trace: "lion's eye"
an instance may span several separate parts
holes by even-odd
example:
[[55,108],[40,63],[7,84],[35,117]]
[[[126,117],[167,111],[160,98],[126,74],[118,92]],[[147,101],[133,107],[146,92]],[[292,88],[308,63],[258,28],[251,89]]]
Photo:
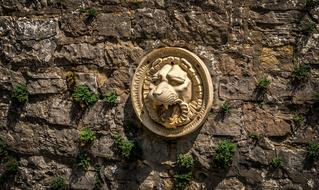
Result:
[[174,86],[176,86],[180,85],[184,83],[184,80],[181,80],[177,78],[171,78],[171,80],[169,80],[169,83]]
[[154,75],[153,75],[151,79],[152,81],[155,85],[159,83],[161,79],[161,75],[156,75],[158,74]]

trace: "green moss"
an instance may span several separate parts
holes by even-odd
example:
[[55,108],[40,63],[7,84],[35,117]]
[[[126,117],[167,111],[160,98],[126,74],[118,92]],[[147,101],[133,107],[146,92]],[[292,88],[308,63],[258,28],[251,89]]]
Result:
[[184,189],[189,185],[193,178],[192,173],[193,172],[188,172],[186,173],[178,173],[173,176],[174,177],[175,187],[177,189]]
[[225,168],[229,167],[232,163],[233,158],[235,153],[236,148],[236,144],[228,140],[225,140],[220,143],[219,144],[217,148],[216,153],[213,158],[213,160],[217,167],[224,168]]
[[283,162],[282,158],[278,157],[274,157],[271,162],[271,166],[274,168],[278,168],[282,167]]
[[291,76],[294,81],[301,81],[305,80],[309,77],[311,69],[309,66],[305,65],[297,65],[299,66],[295,66]]
[[89,128],[85,128],[81,130],[80,133],[80,137],[81,145],[84,145],[82,146],[87,145],[93,143],[96,138],[95,133]]
[[87,170],[89,168],[91,160],[87,153],[84,152],[80,152],[80,153],[77,158],[77,167],[83,169],[83,170]]
[[112,106],[116,105],[118,96],[117,95],[117,94],[113,92],[109,92],[111,93],[108,93],[105,95],[103,100],[105,101],[108,106]]
[[125,139],[118,134],[116,134],[113,136],[115,143],[115,144],[118,150],[122,156],[128,159],[133,157],[135,146],[134,142],[130,141],[126,139]]
[[94,104],[99,99],[99,95],[90,90],[88,86],[84,85],[80,85],[76,87],[72,95],[74,101],[79,103],[81,107],[83,107]]
[[50,189],[55,190],[66,190],[67,188],[67,184],[66,186],[64,178],[60,177],[56,177],[51,181],[50,188]]
[[18,84],[18,85],[14,87],[13,91],[11,93],[11,97],[14,101],[15,100],[20,103],[24,103],[28,101],[28,95],[27,86],[24,84]]
[[307,157],[312,160],[318,160],[319,158],[319,143],[311,143],[313,144],[309,144],[307,148]]
[[191,169],[193,167],[194,163],[194,159],[193,159],[192,155],[188,154],[179,154],[177,159],[177,163],[176,161],[178,167],[186,169]]

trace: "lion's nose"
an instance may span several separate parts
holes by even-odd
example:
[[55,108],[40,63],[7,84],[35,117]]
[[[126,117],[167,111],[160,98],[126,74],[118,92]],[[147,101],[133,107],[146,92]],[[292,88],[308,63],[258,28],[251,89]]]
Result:
[[158,96],[162,94],[164,92],[162,91],[154,91],[153,94],[154,96]]

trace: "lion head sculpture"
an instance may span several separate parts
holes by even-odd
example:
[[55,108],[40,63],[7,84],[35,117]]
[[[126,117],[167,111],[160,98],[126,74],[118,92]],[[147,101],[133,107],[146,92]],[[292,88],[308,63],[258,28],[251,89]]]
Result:
[[204,62],[197,56],[193,53],[185,49],[177,47],[164,47],[152,51],[148,53],[141,59],[132,79],[131,90],[132,105],[137,116],[144,126],[153,132],[161,136],[172,138],[179,137],[190,133],[202,125],[210,110],[213,100],[213,88],[210,73]]
[[150,73],[148,86],[146,88],[146,106],[150,116],[153,120],[167,128],[175,128],[179,126],[183,125],[189,122],[193,114],[194,110],[194,106],[190,105],[192,101],[194,105],[193,97],[192,81],[191,74],[187,72],[187,67],[190,67],[188,63],[182,64],[181,59],[175,58],[170,57],[165,59],[160,59],[159,61],[155,61],[153,71],[152,69]]
[[157,113],[159,117],[159,122],[166,127],[173,128],[184,123],[187,119],[188,113],[189,111],[188,104],[191,99],[191,93],[192,95],[191,86],[191,80],[187,77],[187,73],[182,70],[179,65],[166,65],[160,70],[154,74],[152,80],[154,85],[148,96],[150,102]]

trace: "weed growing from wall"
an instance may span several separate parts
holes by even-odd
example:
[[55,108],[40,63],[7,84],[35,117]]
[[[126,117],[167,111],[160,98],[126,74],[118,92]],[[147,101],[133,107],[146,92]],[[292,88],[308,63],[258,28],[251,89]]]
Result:
[[309,22],[303,24],[301,30],[301,31],[304,35],[308,36],[313,33],[316,29],[316,24],[312,22],[309,21]]
[[179,168],[187,169],[191,169],[192,168],[194,164],[194,160],[192,156],[193,155],[187,154],[179,154],[177,160],[177,162],[176,163]]
[[305,117],[301,115],[296,115],[298,114],[294,115],[292,120],[293,120],[294,123],[298,126],[300,126],[304,124],[305,122]]
[[189,172],[185,173],[178,173],[173,176],[175,183],[175,185],[174,183],[176,189],[184,189],[189,185],[193,178],[192,173],[193,172]]
[[315,92],[317,93],[314,93],[314,100],[315,102],[319,102],[319,92]]
[[278,157],[274,157],[271,162],[271,165],[272,167],[277,169],[278,168],[282,167],[283,163],[283,162],[282,158]]
[[99,95],[93,92],[88,86],[84,85],[78,85],[80,86],[76,86],[74,91],[72,95],[73,100],[78,103],[82,107],[88,106],[94,104],[99,99]]
[[268,89],[270,84],[271,84],[271,81],[264,77],[262,78],[257,81],[256,88],[256,101],[260,103],[262,103],[264,101],[265,95]]
[[313,144],[309,144],[307,148],[307,158],[308,158],[313,161],[314,161],[319,159],[319,143],[311,143]]
[[213,160],[216,166],[221,168],[225,168],[229,167],[232,163],[233,159],[236,149],[236,144],[228,140],[225,140],[218,144],[218,146],[216,152],[213,158]]
[[309,66],[305,65],[297,65],[299,66],[295,66],[292,72],[291,76],[293,81],[298,82],[305,81],[309,77],[311,69]]
[[113,136],[115,143],[116,147],[119,152],[124,158],[128,159],[132,159],[136,152],[134,152],[136,149],[137,148],[135,143],[132,141],[128,140],[124,138],[118,134],[116,134]]
[[56,177],[51,181],[50,188],[52,190],[66,190],[67,188],[67,186],[65,182],[64,178],[60,177]]
[[117,99],[118,97],[116,93],[114,92],[110,92],[106,94],[105,95],[103,99],[105,103],[106,102],[107,105],[111,107],[115,106],[117,103]]
[[85,23],[86,22],[88,24],[90,24],[94,19],[97,15],[98,14],[96,9],[94,8],[87,8],[81,7],[79,10],[79,12],[86,15]]
[[89,128],[85,128],[80,131],[80,136],[81,146],[83,146],[88,145],[93,143],[96,138],[95,133]]
[[248,137],[253,140],[257,142],[262,138],[262,135],[258,134],[254,132],[253,132],[249,134]]
[[22,104],[27,102],[28,100],[28,95],[27,86],[24,84],[19,84],[15,86],[11,93],[11,97],[13,100],[18,102]]
[[6,145],[0,138],[0,160],[1,160],[6,157],[7,157],[8,153],[6,146]]
[[86,170],[89,168],[91,160],[87,153],[85,152],[80,152],[78,156],[76,161],[77,163],[77,167],[81,169]]
[[231,107],[229,103],[227,102],[223,103],[223,105],[221,107],[221,111],[223,114],[227,114],[231,112]]
[[319,6],[319,0],[306,0],[306,8],[311,9],[317,6]]

